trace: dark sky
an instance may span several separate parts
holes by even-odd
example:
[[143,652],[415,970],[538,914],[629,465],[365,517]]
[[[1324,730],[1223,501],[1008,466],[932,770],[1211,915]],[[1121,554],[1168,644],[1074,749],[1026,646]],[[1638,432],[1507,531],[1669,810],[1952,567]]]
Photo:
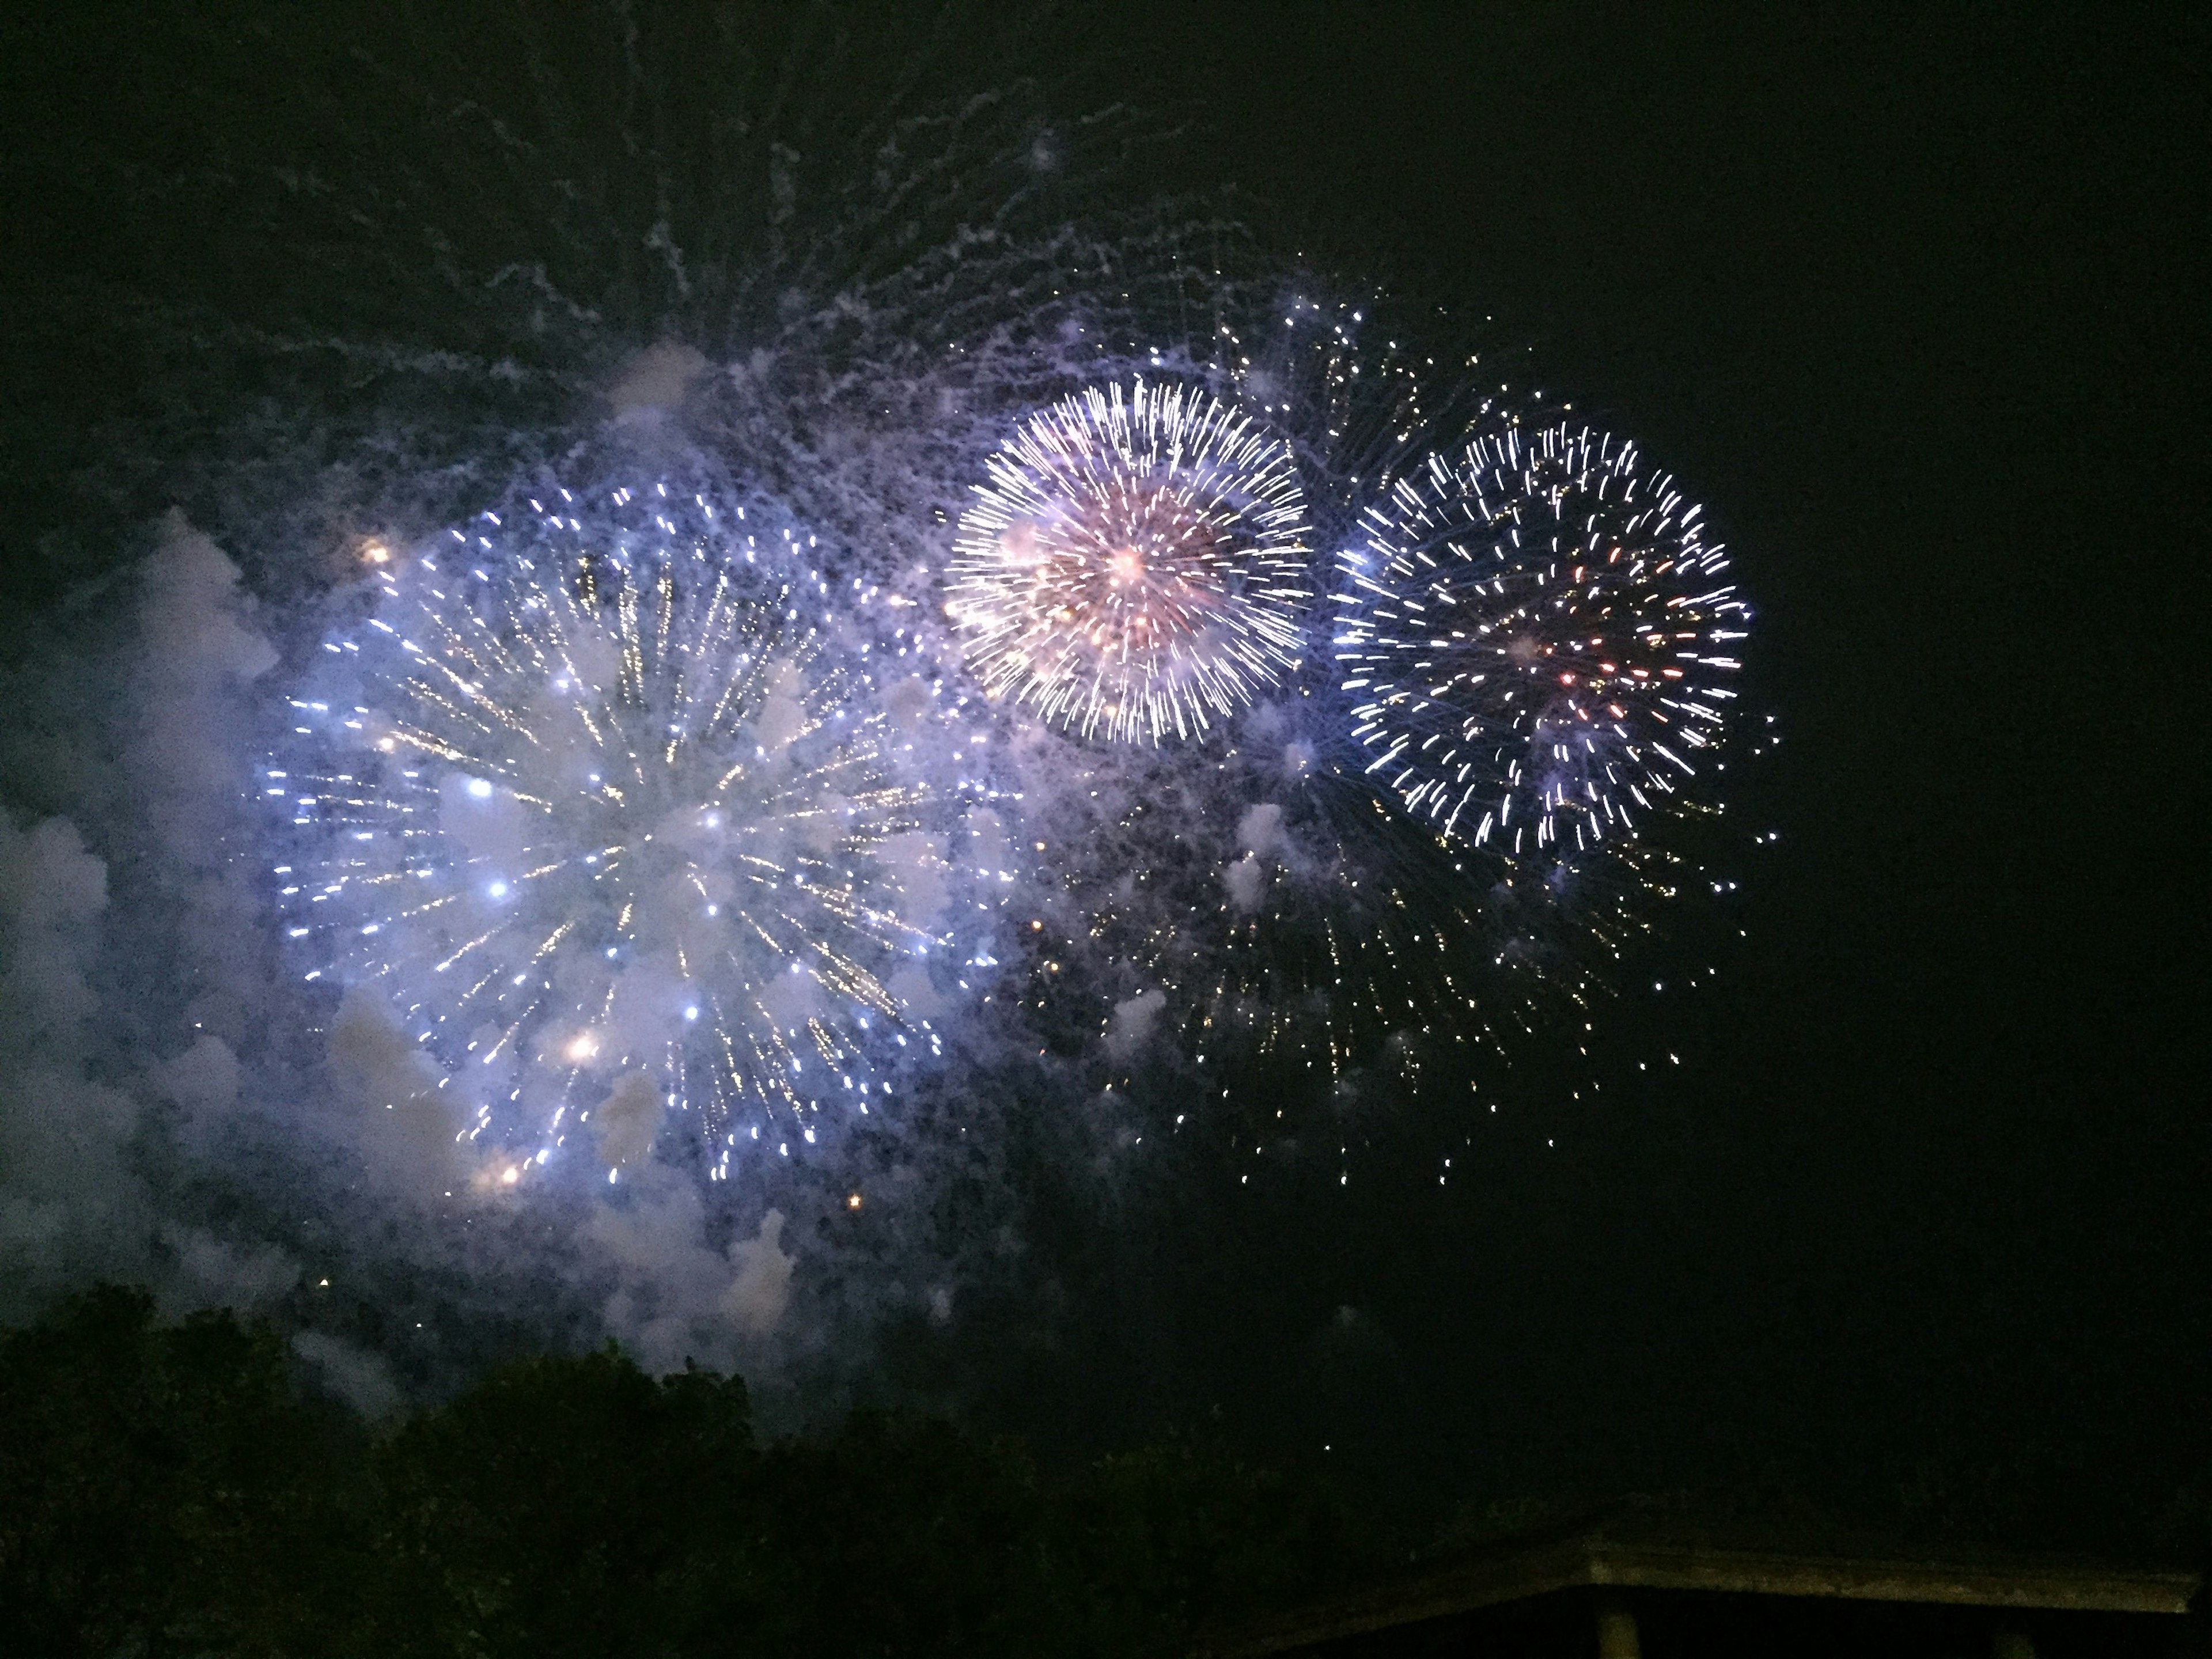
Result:
[[1373,1352],[1323,1356],[1326,1339],[1290,1374],[1269,1331],[1297,1322],[1333,1269],[1310,1262],[1279,1300],[1249,1306],[1255,1367],[1341,1438],[1386,1438],[1409,1456],[1447,1448],[1504,1484],[1693,1480],[1805,1463],[1844,1479],[1854,1465],[1918,1458],[2000,1463],[2120,1461],[2154,1486],[2207,1457],[2209,1138],[2201,1044],[2203,756],[2191,683],[2203,642],[2206,35],[2201,13],[1209,6],[1110,37],[1200,102],[1234,114],[1193,142],[1194,165],[1309,213],[1321,232],[1387,250],[1388,268],[1538,348],[1539,380],[1632,427],[1711,502],[1762,606],[1754,683],[1790,735],[1752,792],[1782,848],[1760,869],[1746,925],[1753,936],[1713,1003],[1668,1010],[1688,1068],[1587,1116],[1555,1148],[1501,1154],[1448,1203],[1401,1208],[1394,1192],[1316,1224],[1346,1301],[1373,1318]]
[[[1494,1139],[1466,1180],[1437,1194],[1422,1162],[1316,1209],[1186,1203],[1132,1240],[1044,1239],[1091,1310],[1093,1348],[982,1386],[1010,1420],[1209,1421],[1278,1452],[1315,1449],[1451,1496],[1781,1478],[1834,1489],[1920,1460],[2091,1467],[2131,1504],[2212,1474],[2212,1282],[2202,1024],[2203,507],[2212,428],[2205,379],[2207,35],[2201,11],[1368,6],[1282,3],[1073,9],[1066,61],[1038,64],[1076,105],[1131,97],[1192,112],[1162,183],[1238,184],[1280,210],[1289,241],[1492,323],[1485,337],[1534,343],[1538,383],[1633,431],[1705,501],[1760,610],[1752,688],[1788,738],[1740,799],[1781,843],[1760,860],[1718,988],[1628,1011],[1616,1054],[1679,1051],[1686,1063]],[[82,407],[55,359],[16,354],[14,431],[41,399]],[[68,279],[52,243],[13,263],[27,294]],[[18,592],[33,552],[20,535],[2,544]],[[52,75],[96,98],[99,76],[73,58]]]

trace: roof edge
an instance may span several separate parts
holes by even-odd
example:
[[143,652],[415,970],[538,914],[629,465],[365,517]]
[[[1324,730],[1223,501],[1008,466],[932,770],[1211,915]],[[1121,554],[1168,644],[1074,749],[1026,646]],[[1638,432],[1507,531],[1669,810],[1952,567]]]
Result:
[[1600,1540],[1588,1547],[1589,1583],[1621,1586],[1909,1602],[2172,1614],[2185,1613],[2200,1582],[2195,1574],[2026,1562],[1978,1564],[1619,1543]]
[[1202,1659],[1249,1659],[1389,1628],[1409,1626],[1577,1587],[1634,1588],[1929,1604],[2174,1615],[2185,1613],[2202,1581],[2194,1573],[2119,1569],[2056,1562],[1951,1562],[1814,1554],[1609,1540],[1601,1536],[1559,1540],[1517,1553],[1476,1561],[1352,1595],[1201,1644],[1193,1650]]

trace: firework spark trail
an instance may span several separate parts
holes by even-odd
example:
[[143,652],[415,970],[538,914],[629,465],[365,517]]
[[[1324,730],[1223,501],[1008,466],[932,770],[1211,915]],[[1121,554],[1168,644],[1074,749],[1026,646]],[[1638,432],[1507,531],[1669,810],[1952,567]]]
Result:
[[[748,479],[744,498],[781,519],[795,495],[836,529],[809,559],[805,595],[881,589],[878,637],[945,693],[936,728],[901,760],[906,785],[930,792],[934,848],[975,878],[938,914],[929,989],[969,1005],[956,1021],[929,994],[931,1053],[1084,1055],[1085,1074],[1127,1073],[1147,1041],[1167,1072],[1234,1063],[1350,1086],[1377,1066],[1400,1085],[1510,1066],[1586,1013],[1680,878],[1680,861],[1652,835],[1630,835],[1626,793],[1598,841],[1554,775],[1546,833],[1522,843],[1403,799],[1419,781],[1375,769],[1371,690],[1347,693],[1310,605],[1311,536],[1363,549],[1365,601],[1393,577],[1376,554],[1383,543],[1439,559],[1449,524],[1472,546],[1470,499],[1528,495],[1505,520],[1529,546],[1540,490],[1473,477],[1486,441],[1437,436],[1499,419],[1494,405],[1396,338],[1364,344],[1362,311],[1222,277],[1197,297],[1206,321],[1188,334],[1085,290],[1087,254],[1054,242],[1030,286],[1052,294],[1063,350],[1044,372],[962,346],[923,362],[906,346],[915,319],[893,304],[872,307],[862,359],[902,365],[838,400],[808,376],[816,356],[802,348],[777,357],[777,383],[706,375],[684,408],[684,428]],[[1512,568],[1466,596],[1469,616],[1543,611],[1543,568]],[[770,416],[835,407],[858,439],[821,454]],[[800,1090],[767,1062],[744,1098],[764,1127]],[[1223,597],[1274,603],[1262,630],[1217,627]],[[538,1123],[605,1086],[603,1074],[514,1115]],[[987,483],[963,513],[953,493],[982,445]],[[1555,457],[1541,510],[1558,517],[1574,483]],[[1636,478],[1633,453],[1617,446],[1584,471]],[[811,1033],[769,1020],[809,1076]],[[1229,557],[1277,553],[1276,570],[1253,583]],[[492,945],[459,934],[459,974]],[[1365,618],[1333,617],[1339,649]],[[1607,476],[1590,486],[1610,511]],[[1073,375],[1091,390],[1056,396]]]
[[[279,868],[269,908],[202,902],[197,863],[144,855],[112,793],[87,782],[72,810],[109,869],[112,965],[84,1097],[102,1099],[147,1051],[237,1060],[235,1132],[166,1139],[216,1108],[146,1116],[112,1193],[156,1164],[160,1251],[223,1210],[225,1243],[317,1264],[436,1387],[529,1339],[607,1330],[655,1364],[753,1363],[726,1342],[777,1317],[743,1290],[757,1264],[807,1299],[776,1370],[869,1328],[1034,1291],[1032,1245],[1137,1217],[1125,1175],[1185,1181],[1226,1143],[1244,1180],[1341,1181],[1370,1128],[1462,1143],[1493,1110],[1596,1086],[1595,1006],[1692,874],[1708,787],[1686,788],[1595,848],[1562,801],[1540,848],[1394,793],[1340,688],[1334,563],[1370,511],[1418,538],[1391,483],[1407,478],[1443,522],[1469,439],[1533,402],[1523,352],[1468,319],[1294,258],[1231,191],[1170,193],[1182,132],[1119,111],[1070,112],[1060,93],[989,67],[1000,20],[926,17],[870,80],[830,15],[805,8],[733,33],[655,6],[581,7],[526,31],[425,14],[326,76],[266,31],[203,64],[223,86],[309,85],[280,111],[169,100],[156,119],[47,146],[66,201],[115,204],[131,252],[88,308],[67,283],[30,325],[143,368],[151,395],[64,423],[39,542],[82,574],[130,544],[127,523],[175,503],[243,565],[244,593],[284,664],[265,708],[189,711],[243,773],[252,723],[278,715],[259,814],[224,834],[241,867]],[[1063,686],[991,678],[946,584],[985,481],[1013,527],[1042,503],[1004,492],[1000,465],[1060,495],[1047,526],[1106,559],[1127,547],[1157,589],[1096,572],[1079,596],[1108,629],[1033,655]],[[1207,498],[1185,449],[1115,451],[1103,416],[1053,448],[1050,411],[1136,388],[1236,422],[1300,515],[1268,542],[1265,496]],[[1209,560],[1282,544],[1285,568],[1230,592],[1279,592],[1286,628],[1206,635]],[[332,573],[366,526],[387,532],[386,584]],[[774,710],[793,727],[779,770],[734,741]],[[454,524],[486,580],[411,538]],[[703,520],[744,502],[761,562]],[[517,511],[518,490],[556,475],[580,495]],[[125,43],[166,86],[163,30]],[[997,569],[1010,615],[1042,596]],[[82,1231],[104,1251],[116,1212],[93,1209]]]
[[923,827],[931,790],[903,757],[932,694],[915,676],[880,688],[823,605],[829,587],[787,528],[779,537],[702,497],[672,503],[665,486],[615,491],[611,505],[637,533],[618,532],[566,490],[510,526],[495,514],[416,553],[370,545],[376,604],[362,625],[323,640],[324,667],[292,701],[295,732],[265,770],[264,795],[287,817],[296,849],[277,872],[289,934],[318,965],[307,975],[379,992],[437,1061],[472,1115],[468,1133],[549,1160],[589,1116],[603,1162],[616,1167],[645,1155],[665,1108],[687,1118],[713,1177],[726,1176],[739,1143],[812,1142],[826,1102],[862,1113],[890,1087],[897,1050],[938,1047],[929,963],[951,943],[937,921],[947,891],[942,841]]
[[1749,611],[1725,579],[1727,560],[1668,475],[1645,471],[1632,443],[1564,423],[1525,434],[1517,425],[1474,438],[1457,456],[1434,456],[1401,477],[1365,516],[1364,548],[1341,556],[1346,581],[1334,644],[1344,692],[1358,695],[1354,732],[1372,753],[1367,773],[1444,836],[1527,853],[1583,849],[1630,835],[1668,803],[1720,734]]
[[1115,740],[1189,738],[1296,668],[1302,659],[1307,520],[1297,475],[1286,443],[1200,390],[1137,381],[1132,389],[1093,387],[1036,413],[988,464],[989,474],[955,540],[948,611],[965,635],[970,663],[988,691],[1034,707],[1046,721]]
[[[1565,1019],[1579,1026],[1680,878],[1678,857],[1643,840],[1610,842],[1593,853],[1521,859],[1454,839],[1401,812],[1361,774],[1365,750],[1328,734],[1335,710],[1295,699],[1261,704],[1223,742],[1198,751],[1087,747],[1054,735],[1023,769],[1036,858],[1022,860],[1018,941],[1027,964],[1026,988],[1014,991],[1044,1041],[1067,1054],[1103,1040],[1117,1077],[1130,1068],[1114,1053],[1117,1010],[1144,996],[1159,999],[1147,1030],[1171,1034],[1184,1059],[1251,1079],[1273,1076],[1294,1092],[1314,1080],[1345,1085],[1378,1066],[1400,1093],[1438,1078],[1519,1064]],[[1245,1087],[1238,1109],[1263,1105],[1273,1121],[1285,1097]]]

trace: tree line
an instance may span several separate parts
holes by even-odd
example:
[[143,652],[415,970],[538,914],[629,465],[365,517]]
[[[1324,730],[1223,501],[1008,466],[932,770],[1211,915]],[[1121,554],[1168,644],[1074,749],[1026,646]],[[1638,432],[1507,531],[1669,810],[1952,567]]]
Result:
[[1320,1491],[1189,1443],[1114,1455],[1077,1472],[1046,1472],[1016,1443],[975,1436],[943,1419],[862,1412],[811,1437],[761,1443],[741,1378],[695,1369],[656,1379],[618,1350],[526,1359],[382,1432],[300,1392],[280,1334],[225,1311],[164,1324],[143,1291],[102,1286],[0,1338],[0,1652],[14,1656],[350,1656],[619,1659],[619,1656],[1109,1655],[1177,1651],[1200,1624],[1308,1595],[1340,1577],[1357,1553],[1342,1512]]

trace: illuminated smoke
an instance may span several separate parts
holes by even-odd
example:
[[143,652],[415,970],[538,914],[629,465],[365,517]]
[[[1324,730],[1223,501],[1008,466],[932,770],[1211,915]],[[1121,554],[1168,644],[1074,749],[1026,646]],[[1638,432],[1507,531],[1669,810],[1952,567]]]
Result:
[[289,703],[295,729],[262,785],[290,830],[293,849],[276,870],[288,931],[317,979],[374,994],[436,1063],[457,1131],[492,1155],[489,1179],[511,1183],[581,1142],[611,1179],[646,1160],[672,1123],[715,1178],[738,1160],[815,1141],[826,1111],[858,1117],[892,1089],[896,1059],[939,1042],[927,1018],[948,873],[903,730],[927,719],[931,690],[911,675],[878,693],[865,643],[825,603],[829,589],[797,538],[699,497],[671,501],[664,486],[614,491],[603,514],[557,490],[510,526],[495,514],[416,551],[369,545],[373,609],[321,642],[321,665]]

